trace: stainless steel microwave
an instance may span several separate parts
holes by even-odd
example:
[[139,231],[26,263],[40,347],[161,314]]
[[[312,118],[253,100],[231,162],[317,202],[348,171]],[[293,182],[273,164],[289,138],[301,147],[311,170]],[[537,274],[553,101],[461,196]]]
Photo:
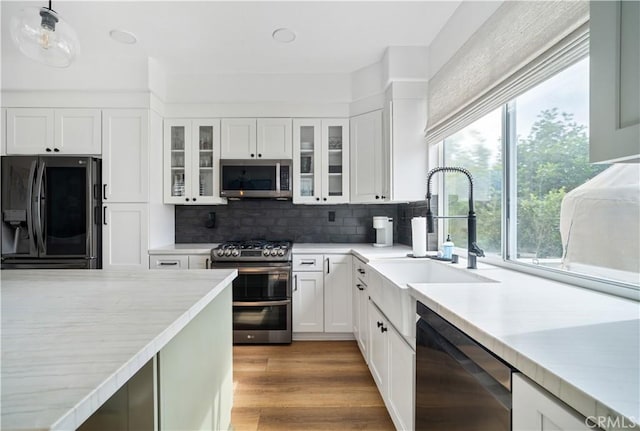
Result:
[[246,160],[240,159],[220,159],[220,196],[230,198],[275,198],[288,199],[292,197],[291,165],[293,160],[283,159]]

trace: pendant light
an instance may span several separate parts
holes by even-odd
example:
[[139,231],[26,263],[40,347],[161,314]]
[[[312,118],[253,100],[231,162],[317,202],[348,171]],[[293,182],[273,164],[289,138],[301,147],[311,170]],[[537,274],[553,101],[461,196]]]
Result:
[[21,10],[17,16],[12,17],[10,30],[12,39],[23,54],[32,59],[53,67],[68,67],[79,53],[79,44],[74,30],[51,7],[51,0],[49,0],[49,7],[36,8],[30,7]]

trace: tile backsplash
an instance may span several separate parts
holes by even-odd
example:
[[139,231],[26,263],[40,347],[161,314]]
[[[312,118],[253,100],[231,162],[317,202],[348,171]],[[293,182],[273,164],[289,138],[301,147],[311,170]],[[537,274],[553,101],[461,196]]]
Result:
[[[399,243],[411,246],[412,244],[412,236],[411,219],[414,217],[424,217],[426,214],[426,201],[420,201],[404,204],[398,204],[398,210],[397,237],[395,237],[395,241]],[[434,224],[436,232],[427,235],[427,250],[433,251],[437,250],[438,245],[437,242],[437,223]],[[434,215],[438,214],[437,207],[437,196],[434,195],[432,200],[431,209]]]
[[[394,241],[398,243],[400,238],[406,239],[406,232],[399,233],[404,221],[398,219],[398,209],[411,204],[365,205],[295,205],[290,201],[262,200],[241,200],[218,206],[175,206],[175,243],[215,243],[232,240],[258,239],[289,240],[300,243],[375,243],[375,230],[372,225],[372,216],[388,216],[394,219]],[[214,213],[215,227],[211,227],[210,213]],[[410,216],[409,218],[409,243],[410,245]]]

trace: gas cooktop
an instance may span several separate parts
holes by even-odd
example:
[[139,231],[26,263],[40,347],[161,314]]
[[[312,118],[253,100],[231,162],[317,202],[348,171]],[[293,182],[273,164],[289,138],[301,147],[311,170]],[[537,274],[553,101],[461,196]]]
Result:
[[262,262],[266,261],[281,262],[291,261],[291,249],[292,243],[288,241],[247,240],[243,241],[231,241],[223,243],[219,245],[211,251],[211,257],[212,261],[243,261]]

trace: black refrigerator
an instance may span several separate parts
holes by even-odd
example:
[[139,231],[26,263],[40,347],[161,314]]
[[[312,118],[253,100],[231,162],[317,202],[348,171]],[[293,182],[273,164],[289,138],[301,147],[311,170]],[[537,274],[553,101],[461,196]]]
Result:
[[56,156],[4,156],[1,161],[1,188],[2,246],[1,269],[61,268],[78,269],[96,269],[102,267],[101,191],[101,160],[92,157]]

